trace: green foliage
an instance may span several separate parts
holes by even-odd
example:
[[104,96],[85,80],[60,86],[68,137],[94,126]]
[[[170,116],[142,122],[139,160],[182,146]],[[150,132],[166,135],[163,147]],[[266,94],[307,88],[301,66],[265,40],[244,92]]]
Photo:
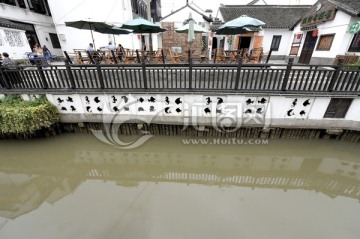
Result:
[[23,59],[17,59],[19,60],[14,60],[15,64],[18,65],[26,65],[27,64],[27,60]]
[[20,96],[14,96],[10,95],[0,100],[0,133],[7,134],[15,133],[19,134],[28,133],[33,133],[38,130],[42,128],[47,128],[59,121],[60,117],[59,113],[56,107],[47,101],[48,100],[44,96],[34,100],[26,101],[22,100]]
[[358,60],[358,61],[352,64],[344,65],[343,69],[346,70],[360,70],[360,60]]

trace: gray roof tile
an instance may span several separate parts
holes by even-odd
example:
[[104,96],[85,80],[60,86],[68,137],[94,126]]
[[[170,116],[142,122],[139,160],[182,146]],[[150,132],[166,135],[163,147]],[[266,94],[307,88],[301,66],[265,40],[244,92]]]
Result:
[[343,10],[357,16],[360,16],[360,0],[329,0],[329,2],[331,2],[337,5],[339,9]]
[[276,28],[289,29],[308,11],[311,6],[309,5],[224,5],[226,6],[220,7],[220,11],[223,17],[225,22],[232,20],[241,16],[242,15],[246,15],[250,17],[256,18],[266,23],[266,25],[262,28]]

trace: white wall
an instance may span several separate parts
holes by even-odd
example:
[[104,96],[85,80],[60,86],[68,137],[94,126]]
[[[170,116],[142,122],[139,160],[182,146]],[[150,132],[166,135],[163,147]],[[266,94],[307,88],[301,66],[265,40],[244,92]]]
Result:
[[[338,10],[335,17],[333,21],[326,22],[318,25],[318,37],[312,57],[325,58],[334,58],[338,55],[342,55],[348,53],[348,49],[350,45],[354,35],[347,32],[349,25],[357,21],[360,21],[360,17],[356,18],[350,16],[342,11]],[[330,51],[320,51],[316,50],[320,37],[326,34],[335,34],[335,35]],[[301,45],[298,54],[300,56],[304,42],[306,37],[307,31],[300,31],[300,22],[294,29],[293,34],[303,33],[303,37]],[[291,47],[291,43],[294,38],[290,38],[289,44]],[[360,52],[355,53],[351,52],[351,54],[355,54],[360,55]],[[290,51],[290,47],[288,48],[288,55]]]
[[280,55],[285,56],[283,55],[288,55],[289,43],[292,39],[292,35],[293,33],[287,29],[264,29],[263,48],[264,52],[266,53],[270,51],[270,49],[272,41],[274,35],[282,35],[280,44],[279,49],[278,51],[274,51],[273,50],[272,55]]
[[313,52],[313,57],[319,57],[332,58],[339,54],[345,54],[347,51],[351,41],[353,35],[347,32],[349,26],[351,21],[351,16],[341,11],[337,11],[335,19],[332,21],[327,22],[318,25],[319,32],[318,33],[318,40],[316,44],[316,48],[321,35],[331,34],[335,34],[335,35],[330,51],[319,51],[315,49],[314,54]]
[[189,7],[185,7],[185,8],[162,20],[159,22],[174,22],[175,28],[177,28],[183,25],[184,21],[189,18],[189,14],[191,13],[193,18],[197,24],[200,22],[206,23],[205,24],[204,28],[207,29],[209,29],[209,23],[203,19],[203,16],[194,11],[190,8]]
[[[0,14],[1,18],[22,22],[30,24],[33,24],[41,45],[46,45],[53,54],[58,55],[62,54],[60,49],[55,49],[53,48],[50,40],[49,33],[56,33],[54,26],[53,21],[51,17],[33,12],[27,9],[23,9],[18,7],[0,3]],[[15,59],[20,59],[24,57],[25,52],[29,52],[31,49],[26,38],[25,44],[29,46],[23,48],[15,49],[10,49],[9,46],[0,47],[0,50],[3,51],[9,52],[10,56]],[[50,41],[45,41],[47,37]]]
[[[48,0],[52,13],[57,32],[60,36],[60,42],[63,50],[71,52],[75,49],[85,49],[92,40],[90,30],[81,30],[74,28],[65,26],[65,21],[75,21],[89,18],[95,21],[107,22],[109,24],[120,25],[133,18],[130,0],[106,0],[106,2],[102,2],[97,0],[64,0],[60,1],[56,0]],[[138,34],[130,34],[128,35],[116,35],[115,40],[117,44],[122,44],[124,48],[139,49],[141,45]],[[107,45],[109,41],[113,42],[113,35],[97,33],[98,32],[93,32],[96,48],[102,47]],[[157,46],[156,35],[153,39],[154,50]]]
[[[24,53],[28,52],[31,52],[31,50],[26,37],[25,32],[26,31],[8,28],[4,28],[0,27],[0,54],[3,52],[7,52],[12,59],[23,59],[27,58],[26,54]],[[19,34],[20,35],[20,39],[23,45],[14,47],[15,46],[10,46],[9,42],[6,39],[5,32],[3,31],[11,31]]]

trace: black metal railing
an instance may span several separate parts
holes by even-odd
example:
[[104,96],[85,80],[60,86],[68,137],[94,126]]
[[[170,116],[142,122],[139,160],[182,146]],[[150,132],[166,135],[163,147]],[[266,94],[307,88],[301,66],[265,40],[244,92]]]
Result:
[[155,92],[208,92],[231,93],[265,93],[288,94],[333,94],[360,95],[360,69],[343,68],[341,61],[338,65],[319,66],[315,65],[294,65],[291,58],[288,64],[244,64],[240,61],[236,64],[195,64],[191,62],[186,64],[147,64],[143,63],[137,64],[83,64],[79,65],[71,64],[45,66],[41,65],[21,67],[14,70],[0,68],[0,93],[11,93],[15,92],[28,93],[40,93],[66,91],[87,92],[107,92],[144,92],[148,91]]

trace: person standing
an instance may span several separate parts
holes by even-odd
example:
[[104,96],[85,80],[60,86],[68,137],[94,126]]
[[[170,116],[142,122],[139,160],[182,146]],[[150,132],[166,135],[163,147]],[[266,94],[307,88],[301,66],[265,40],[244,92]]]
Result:
[[35,44],[33,51],[39,56],[42,56],[43,54],[43,50],[39,44],[37,44],[39,43]]
[[[17,70],[17,66],[15,62],[11,59],[10,58],[8,53],[4,52],[2,53],[3,59],[0,63],[0,66],[5,68],[7,70],[4,70],[4,77],[5,79],[0,79],[0,83],[2,87],[5,87],[6,85],[5,83],[6,82],[11,85],[21,83],[21,80],[19,72],[15,70]],[[5,80],[5,82],[4,82],[2,81]]]
[[119,43],[116,49],[116,52],[121,62],[124,62],[124,58],[123,60],[125,52],[125,51],[122,45],[120,44]]
[[42,47],[44,57],[47,61],[51,61],[52,57],[51,59],[51,53],[47,47],[45,46],[47,45],[43,45],[43,49]]

